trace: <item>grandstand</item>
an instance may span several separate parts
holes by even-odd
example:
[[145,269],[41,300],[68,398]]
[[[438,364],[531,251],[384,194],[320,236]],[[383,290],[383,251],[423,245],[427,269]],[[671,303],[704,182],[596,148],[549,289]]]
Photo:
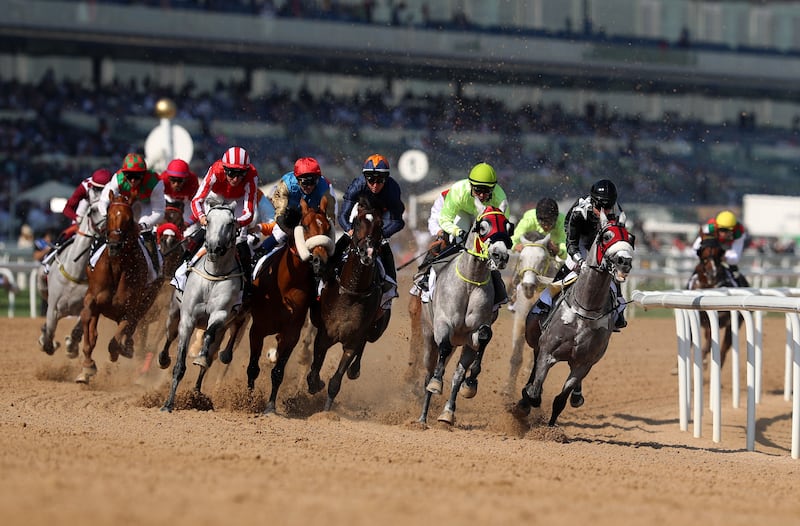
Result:
[[[4,120],[0,166],[4,171],[2,208],[8,213],[15,194],[46,178],[73,185],[98,165],[114,167],[128,150],[141,150],[145,134],[157,124],[152,107],[161,96],[174,99],[180,111],[176,121],[189,130],[195,141],[194,169],[200,173],[232,142],[247,144],[266,183],[284,172],[298,155],[316,155],[338,187],[349,181],[366,152],[382,151],[395,160],[407,147],[423,148],[431,158],[431,174],[425,181],[404,187],[405,193],[418,193],[459,177],[478,159],[493,162],[519,213],[545,192],[568,201],[601,176],[613,176],[622,189],[632,211],[666,205],[676,221],[696,221],[698,204],[738,208],[745,193],[800,195],[797,168],[800,107],[796,106],[798,43],[792,35],[800,11],[795,2],[764,3],[613,0],[608,2],[547,1],[489,3],[478,1],[407,2],[377,1],[371,13],[362,2],[177,1],[31,1],[11,3],[0,28],[0,119]],[[13,241],[18,222],[0,214],[1,230]],[[29,206],[15,203],[19,217]]]

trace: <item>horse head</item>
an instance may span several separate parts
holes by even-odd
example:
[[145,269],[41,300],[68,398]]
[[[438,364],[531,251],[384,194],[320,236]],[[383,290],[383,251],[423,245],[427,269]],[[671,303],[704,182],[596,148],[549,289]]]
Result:
[[548,233],[543,237],[537,232],[531,232],[524,236],[522,249],[520,253],[517,268],[517,272],[523,292],[526,298],[531,298],[538,290],[551,283],[554,276],[558,269],[554,257],[550,254],[549,247],[552,234]]
[[509,222],[501,208],[479,205],[478,214],[472,229],[470,238],[467,239],[468,252],[473,255],[482,259],[488,259],[490,270],[500,270],[506,267],[509,259],[509,250],[512,244],[511,239],[513,232],[513,225]]
[[238,229],[238,225],[234,215],[234,204],[226,204],[212,207],[206,215],[207,219],[205,243],[207,251],[207,257],[209,261],[215,262],[220,258],[226,255],[234,246]]
[[608,220],[601,211],[601,226],[594,244],[595,248],[593,255],[597,269],[609,272],[617,282],[624,282],[632,269],[635,239],[634,235],[628,232],[624,224],[616,220]]
[[164,223],[171,223],[177,227],[181,233],[185,230],[184,213],[184,202],[178,201],[169,203],[165,208],[164,215]]
[[722,261],[724,254],[724,250],[716,238],[709,237],[703,239],[697,251],[699,262],[695,269],[700,288],[712,288],[717,286],[724,281],[724,277]]
[[381,243],[383,239],[382,231],[383,227],[382,213],[380,207],[370,193],[369,195],[362,195],[353,210],[352,224],[353,234],[351,241],[351,248],[358,256],[362,264],[370,267],[379,255]]
[[294,231],[294,241],[295,247],[302,261],[311,261],[313,271],[316,276],[320,276],[334,250],[334,243],[331,233],[333,228],[325,212],[327,208],[327,196],[323,196],[319,208],[310,207],[305,200],[301,199],[301,204],[299,224],[293,227]]
[[138,227],[135,221],[130,197],[124,194],[114,195],[113,191],[110,191],[110,202],[107,213],[106,224],[106,237],[110,256],[118,256],[122,248],[128,246],[133,242],[138,239]]

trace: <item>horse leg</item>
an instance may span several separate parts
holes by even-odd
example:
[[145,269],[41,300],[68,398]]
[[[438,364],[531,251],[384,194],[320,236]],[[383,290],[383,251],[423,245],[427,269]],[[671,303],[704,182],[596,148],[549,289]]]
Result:
[[453,348],[448,336],[439,344],[438,349],[439,355],[433,374],[426,387],[426,391],[427,391],[433,394],[442,394],[443,381],[442,380],[445,368],[446,361],[452,352]]
[[179,331],[179,342],[177,355],[175,364],[173,368],[173,377],[168,398],[160,411],[172,412],[174,405],[177,388],[186,371],[186,359],[188,348],[189,340],[193,331],[194,320],[181,320]]
[[325,360],[328,349],[334,344],[323,327],[317,329],[317,333],[314,342],[314,350],[312,363],[306,377],[309,393],[313,395],[319,392],[325,387],[325,383],[320,377],[320,372]]
[[110,356],[110,362],[117,362],[119,355],[123,353],[123,332],[128,326],[128,319],[123,319],[118,323],[117,330],[110,340],[108,345],[108,349]]
[[70,334],[66,338],[66,354],[67,358],[74,359],[78,357],[79,353],[79,345],[83,335],[83,325],[79,319],[72,329]]
[[93,306],[96,304],[90,298],[86,303],[81,313],[81,321],[83,325],[83,349],[84,359],[82,365],[82,371],[76,379],[76,383],[88,383],[90,378],[97,373],[97,367],[92,357],[92,353],[97,341],[97,327],[99,314],[94,312]]
[[276,413],[276,406],[277,394],[284,378],[285,368],[294,347],[299,339],[299,329],[296,335],[288,342],[285,335],[279,333],[276,338],[277,342],[277,361],[273,367],[271,373],[272,386],[269,400],[263,414]]
[[173,341],[178,337],[179,331],[179,322],[180,314],[177,307],[177,303],[176,302],[170,306],[166,327],[167,331],[164,345],[158,356],[158,364],[161,369],[165,369],[170,366],[171,360],[169,354],[169,349]]
[[329,411],[332,407],[333,402],[341,388],[341,384],[345,373],[363,351],[366,342],[363,342],[359,348],[344,347],[338,368],[331,377],[328,383],[328,395],[325,403],[324,410]]
[[477,394],[478,384],[478,376],[481,371],[481,365],[484,352],[493,335],[490,325],[481,325],[477,331],[478,349],[474,359],[468,369],[469,375],[460,386],[459,393],[466,398],[472,398]]
[[591,367],[579,367],[571,370],[569,375],[562,388],[561,393],[554,398],[551,416],[547,426],[554,427],[558,417],[566,406],[567,399],[576,388],[580,388],[582,379],[587,375]]
[[58,321],[58,314],[57,301],[48,304],[45,323],[42,327],[42,332],[39,338],[39,343],[42,349],[42,351],[49,355],[53,355],[58,346],[54,341],[54,336]]
[[223,312],[221,316],[215,312],[211,317],[203,338],[203,343],[200,352],[197,357],[193,360],[193,364],[205,369],[210,366],[209,353],[215,348],[214,344],[223,335],[224,327],[224,317],[227,315]]
[[570,405],[574,408],[579,408],[586,402],[582,394],[582,382],[578,382],[578,384],[574,388],[570,396]]
[[[220,346],[225,333],[224,324],[220,324],[222,329],[211,331],[215,333],[214,339],[209,342],[208,337],[210,330],[206,332],[204,336],[204,344],[203,348],[207,350],[207,367],[200,367],[200,371],[195,386],[195,392],[200,393],[201,391],[203,380],[209,367],[210,367],[214,360],[216,352]],[[197,365],[197,359],[195,359],[194,364]]]
[[263,348],[263,340],[266,335],[263,331],[259,330],[257,320],[254,319],[249,332],[250,356],[247,370],[248,384],[248,388],[251,392],[254,389],[256,380],[260,374],[260,368],[259,363]]
[[526,319],[526,327],[525,331],[526,341],[533,349],[533,360],[530,374],[525,386],[522,390],[520,400],[512,407],[511,411],[514,416],[520,419],[527,418],[532,407],[539,407],[541,403],[541,398],[535,401],[529,396],[527,388],[532,385],[538,369],[537,365],[539,356],[539,339],[541,335],[541,329],[538,314],[529,313]]
[[243,334],[242,329],[246,322],[246,317],[244,313],[241,313],[236,316],[228,331],[230,334],[228,342],[223,350],[219,354],[219,359],[222,364],[230,364],[232,360],[233,349],[240,341]]
[[474,357],[475,353],[471,348],[464,346],[462,352],[460,359],[457,364],[452,380],[450,396],[437,420],[441,422],[453,425],[455,421],[456,399],[460,388],[463,383],[467,370],[467,366],[474,362]]
[[363,354],[363,347],[361,352],[357,353],[354,358],[350,366],[347,371],[347,375],[349,379],[354,380],[358,379],[360,376],[361,365],[361,361]]

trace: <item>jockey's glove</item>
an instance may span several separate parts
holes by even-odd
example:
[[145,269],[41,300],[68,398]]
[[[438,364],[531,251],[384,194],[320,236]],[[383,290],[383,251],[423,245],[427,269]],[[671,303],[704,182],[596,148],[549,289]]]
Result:
[[575,263],[575,270],[576,272],[580,272],[582,270],[586,263],[584,258],[579,255],[581,254],[576,254],[572,256]]
[[462,230],[457,230],[455,234],[453,235],[452,236],[452,242],[454,245],[458,245],[462,246],[465,244],[466,240],[466,233]]

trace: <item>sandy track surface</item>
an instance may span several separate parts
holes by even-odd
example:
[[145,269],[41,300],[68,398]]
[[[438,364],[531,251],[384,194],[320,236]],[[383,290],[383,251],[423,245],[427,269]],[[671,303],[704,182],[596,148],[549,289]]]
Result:
[[[293,355],[278,400],[278,415],[258,415],[269,387],[269,364],[262,357],[262,373],[252,397],[246,390],[247,345],[240,346],[229,368],[214,362],[206,378],[203,398],[191,395],[198,369],[191,365],[181,386],[176,412],[160,413],[172,371],[153,370],[139,378],[142,357],[110,363],[106,347],[113,326],[104,319],[96,355],[100,373],[88,387],[74,384],[80,362],[66,359],[62,348],[50,357],[39,351],[36,340],[42,320],[1,320],[0,423],[0,514],[3,524],[348,524],[591,524],[595,525],[700,523],[708,525],[800,524],[800,461],[790,459],[791,404],[783,400],[783,317],[765,319],[764,397],[757,409],[756,452],[745,452],[745,409],[731,408],[729,363],[725,368],[721,444],[711,442],[711,413],[706,409],[702,438],[678,430],[676,348],[673,319],[632,319],[628,330],[613,336],[609,351],[583,384],[587,403],[579,409],[565,408],[555,429],[544,426],[552,398],[565,378],[566,364],[556,365],[545,385],[544,406],[523,426],[506,411],[515,398],[503,394],[509,367],[511,314],[504,310],[494,328],[495,336],[487,351],[478,396],[459,400],[454,428],[435,422],[445,397],[434,397],[428,428],[416,423],[421,407],[413,389],[423,381],[420,373],[407,383],[410,332],[404,296],[395,305],[392,323],[381,341],[367,346],[360,379],[345,381],[331,413],[322,412],[324,394],[307,395],[300,352]],[[342,354],[338,345],[330,351],[322,376],[326,382]],[[61,321],[57,335],[62,341],[70,323]]]

